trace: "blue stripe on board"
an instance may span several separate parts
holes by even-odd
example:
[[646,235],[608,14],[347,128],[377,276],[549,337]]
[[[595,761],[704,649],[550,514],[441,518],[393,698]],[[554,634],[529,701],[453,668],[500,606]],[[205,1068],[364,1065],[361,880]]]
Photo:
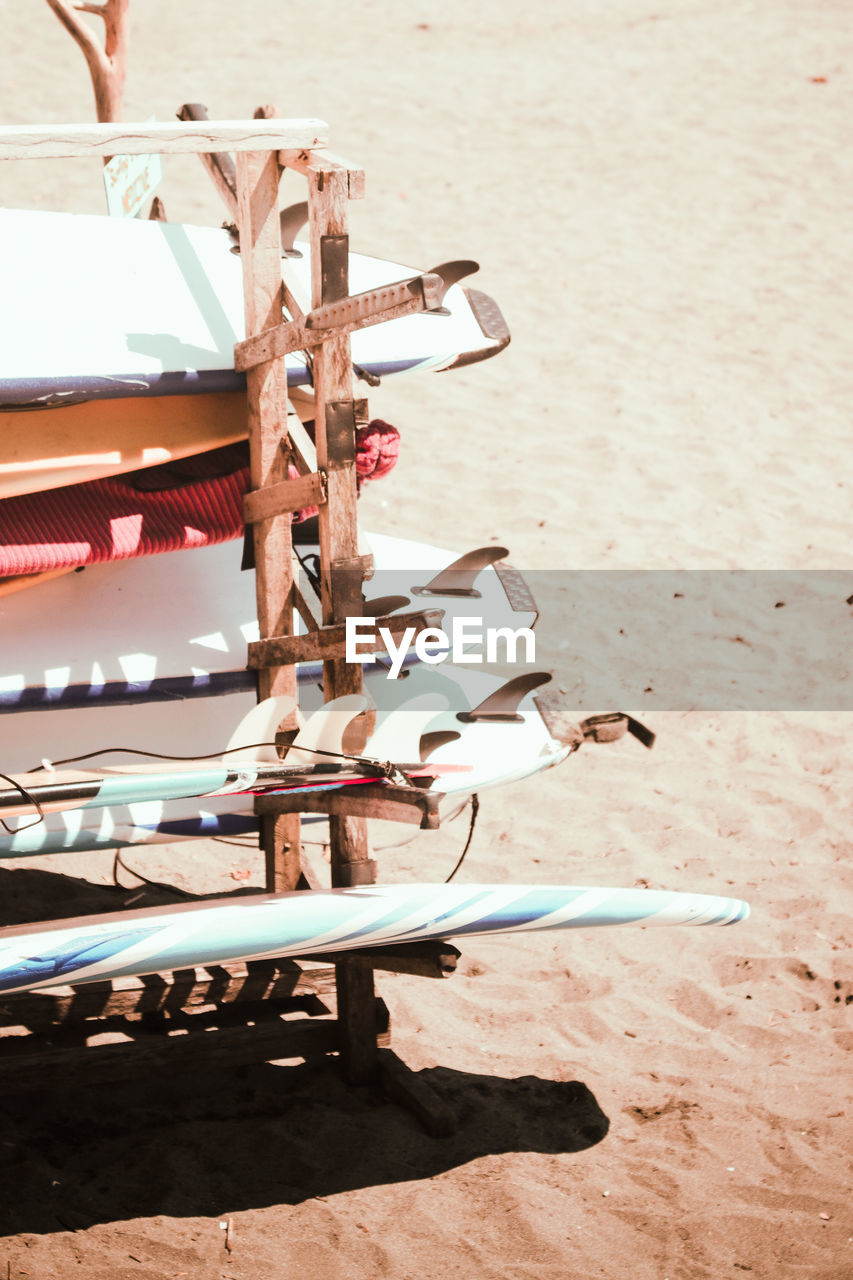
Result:
[[[57,688],[42,686],[0,690],[0,712],[72,709],[149,702],[181,701],[195,698],[216,697],[257,689],[255,672],[242,670],[208,673],[191,676],[161,677],[146,681],[108,681],[101,685],[73,684]],[[311,683],[322,677],[321,663],[302,664],[297,669],[297,680],[301,683]]]
[[[511,927],[529,923],[568,905],[587,891],[581,889],[563,894],[558,903],[555,899],[553,889],[538,890],[534,889],[492,912],[466,924],[451,926],[453,937],[475,932],[484,928]],[[436,918],[435,923],[454,915],[469,904],[465,904],[453,911]],[[413,936],[419,931],[412,930]]]
[[21,985],[23,981],[38,982],[69,975],[100,960],[109,958],[152,933],[152,925],[144,928],[133,928],[110,934],[99,934],[70,941],[51,954],[27,957],[0,969],[0,991]]
[[[171,395],[214,393],[245,389],[245,376],[232,369],[209,370],[156,373],[117,374],[109,377],[93,375],[10,379],[0,386],[0,408],[15,409],[58,407],[95,400],[150,396],[154,398]],[[424,356],[405,360],[373,361],[363,367],[378,377],[388,376],[415,368],[432,357]],[[303,365],[287,368],[288,386],[311,385],[311,376]]]
[[[146,681],[108,681],[100,685],[72,684],[62,687],[34,686],[0,689],[0,713],[80,708],[178,701],[257,691],[257,674],[247,668],[229,671],[156,678]],[[323,674],[321,662],[307,662],[296,665],[298,685],[320,684]],[[417,653],[410,650],[402,663],[405,670],[418,663]],[[377,670],[385,665],[380,655]]]
[[[346,923],[352,912],[352,901],[345,897],[314,900],[307,891],[284,917],[277,902],[251,904],[250,898],[243,909],[229,905],[227,918],[201,912],[187,919],[187,934],[169,944],[169,967],[174,968],[191,967],[199,963],[199,956],[216,955],[221,963],[242,958],[247,952],[275,954],[285,937],[285,948],[292,953],[299,950],[315,950],[323,944],[317,939]],[[138,964],[111,968],[111,976],[118,977],[138,970]],[[155,954],[152,958],[155,970],[160,961]],[[371,927],[379,927],[379,921]]]
[[[335,945],[358,940],[366,936],[372,936],[375,932],[396,924],[399,920],[412,913],[413,902],[409,900],[398,906],[385,912],[380,918],[372,919],[370,923],[341,936],[335,940]],[[446,918],[455,914],[488,896],[488,892],[482,892],[465,899],[455,908],[431,919],[427,922],[397,935],[395,941],[417,934]],[[381,939],[376,943],[381,946]]]

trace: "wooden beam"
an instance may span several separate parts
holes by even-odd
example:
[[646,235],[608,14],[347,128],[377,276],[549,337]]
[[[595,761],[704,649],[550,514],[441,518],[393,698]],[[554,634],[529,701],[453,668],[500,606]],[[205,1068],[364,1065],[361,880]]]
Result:
[[334,997],[335,976],[333,968],[307,970],[291,960],[274,960],[174,971],[75,986],[67,985],[43,991],[11,995],[0,1000],[0,1023],[10,1026],[23,1026],[32,1030],[108,1017],[140,1017],[147,1014],[199,1009],[228,1004],[255,1003],[262,1000],[284,1001]]
[[419,1120],[431,1136],[444,1137],[451,1135],[458,1127],[458,1119],[451,1107],[441,1099],[419,1073],[415,1073],[389,1048],[380,1048],[378,1055],[379,1078],[386,1095],[393,1101],[409,1109]]
[[[255,813],[262,814],[301,812],[320,813],[330,815],[330,822],[336,817],[349,816],[360,819],[382,819],[416,825],[425,830],[437,829],[440,824],[438,809],[444,794],[427,788],[399,787],[386,783],[380,784],[367,783],[348,787],[341,791],[267,795],[260,795],[255,798]],[[372,860],[366,857],[362,860],[353,860],[353,867],[357,867],[362,871]],[[373,883],[374,876],[368,881],[358,879],[354,870],[347,883]]]
[[[237,218],[237,193],[236,170],[233,158],[230,154],[223,152],[199,152],[202,163],[209,174],[232,219]],[[208,121],[209,117],[207,109],[203,104],[183,104],[177,114],[181,121]]]
[[299,350],[316,347],[330,339],[382,323],[440,307],[446,286],[439,275],[425,274],[410,279],[379,287],[328,305],[313,309],[299,318],[284,323],[236,344],[234,350],[235,370],[244,371],[262,362]]
[[[370,951],[362,950],[353,953],[348,957],[353,964],[377,970],[445,980],[455,972],[461,954],[455,946],[443,940],[430,940],[426,942],[379,948]],[[309,957],[326,963],[340,958],[331,953]]]
[[[186,121],[119,123],[105,122],[82,125],[28,125],[0,126],[0,159],[45,158],[73,158],[100,155],[163,153],[168,154],[214,152],[224,150],[245,153],[291,147],[308,147],[326,135],[329,126],[323,121],[311,118],[205,122]],[[272,154],[271,161],[279,172],[277,156]]]
[[[282,291],[278,194],[281,170],[274,151],[239,151],[237,157],[238,215],[247,335],[276,324],[281,316]],[[283,361],[271,361],[247,372],[248,426],[251,490],[262,490],[288,481],[287,386]],[[292,601],[293,567],[290,513],[252,523],[259,636],[290,634],[293,627]],[[301,873],[298,813],[262,819],[262,841],[265,853],[267,890],[274,891],[295,889]],[[259,698],[282,694],[297,699],[295,668],[278,666],[265,668],[259,675]],[[278,125],[281,121],[253,121],[253,126]]]
[[345,174],[348,199],[359,199],[365,196],[365,173],[363,169],[335,155],[322,146],[306,151],[283,151],[279,158],[281,164],[296,171],[308,178],[312,178],[316,175],[334,172]]
[[290,513],[308,507],[318,505],[326,501],[326,490],[325,477],[321,472],[294,479],[289,479],[272,486],[246,493],[243,499],[243,511],[245,523],[252,524],[286,512]]
[[[249,644],[247,666],[259,670],[319,659],[324,661],[341,659],[345,656],[346,638],[346,623],[334,623],[305,635],[281,635],[268,637]],[[365,653],[374,649],[387,650],[385,641],[378,633],[380,628],[387,630],[397,640],[412,626],[416,632],[439,627],[444,615],[444,610],[426,610],[382,617],[375,620],[375,641],[365,639],[359,642],[359,650]]]
[[121,1043],[86,1045],[62,1043],[61,1034],[54,1032],[46,1042],[39,1043],[37,1037],[15,1037],[14,1049],[0,1038],[0,1085],[5,1093],[36,1091],[43,1093],[68,1086],[70,1080],[88,1086],[117,1079],[144,1078],[150,1071],[194,1072],[287,1058],[307,1058],[335,1051],[340,1045],[340,1026],[335,1019],[317,1017],[286,1022],[278,1018],[246,1026],[221,1026],[214,1033],[201,1030],[187,1034],[160,1034]]

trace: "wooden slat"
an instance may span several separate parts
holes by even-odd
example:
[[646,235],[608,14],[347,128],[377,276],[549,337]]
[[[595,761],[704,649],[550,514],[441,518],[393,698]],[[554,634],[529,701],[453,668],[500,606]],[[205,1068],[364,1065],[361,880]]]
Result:
[[[322,119],[298,119],[151,122],[0,126],[0,159],[45,158],[65,158],[157,153],[170,154],[214,152],[224,150],[246,153],[282,149],[306,149],[324,141],[329,127]],[[278,170],[278,160],[276,155],[271,158]]]
[[[331,402],[339,406],[353,400],[350,338],[346,335],[329,338],[317,348],[314,360],[315,430],[318,464],[328,475],[328,501],[319,511],[322,619],[325,625],[343,623],[361,589],[331,572],[334,565],[358,557],[354,424],[350,451],[341,450],[339,440],[330,451],[327,427],[327,411]],[[377,1064],[375,1035],[373,1031],[373,973],[342,962],[337,967],[342,1060],[347,1078],[356,1084],[373,1079]],[[307,171],[312,267],[312,309],[337,300],[324,291],[324,244],[348,236],[347,205],[349,194],[349,170],[333,162]],[[329,815],[332,885],[339,886],[365,882],[371,871],[365,819],[345,815]],[[324,699],[362,691],[362,667],[342,660],[324,662]],[[349,293],[346,265],[337,297]]]
[[244,965],[212,966],[134,977],[118,978],[108,982],[56,987],[45,991],[12,995],[0,1000],[0,1024],[28,1027],[34,1029],[97,1018],[128,1017],[222,1005],[334,996],[335,987],[334,968],[304,969],[293,961],[284,960]]
[[444,1102],[418,1073],[414,1073],[390,1048],[381,1048],[378,1054],[379,1080],[389,1098],[413,1112],[431,1136],[444,1137],[451,1135],[458,1127],[458,1118],[450,1106]]
[[[252,669],[264,670],[283,665],[315,660],[339,659],[345,657],[346,623],[335,623],[306,635],[282,635],[266,638],[249,644],[247,665]],[[387,629],[396,640],[400,638],[408,627],[414,627],[416,634],[423,630],[438,627],[444,615],[442,609],[391,615],[376,619],[375,626],[377,633],[380,628]],[[384,651],[386,646],[383,638],[377,634],[373,648]],[[367,653],[370,648],[368,639],[359,642],[360,652]]]
[[[281,172],[275,152],[248,151],[237,154],[238,215],[247,335],[259,332],[280,320],[282,297],[281,262],[278,194]],[[261,365],[247,373],[248,426],[251,490],[262,490],[288,480],[288,450],[281,447],[287,438],[288,409],[286,375],[282,360]],[[260,637],[285,634],[292,630],[293,618],[290,595],[293,578],[293,563],[290,514],[284,514],[252,524],[257,610]],[[269,891],[295,889],[300,877],[299,816],[293,814],[267,818],[261,823],[266,865],[266,885]],[[296,677],[294,667],[270,667],[259,673],[259,698],[282,694],[297,698]],[[274,122],[254,121],[260,127]]]
[[300,318],[284,323],[236,344],[234,350],[235,370],[244,371],[260,363],[297,351],[316,347],[329,339],[438,307],[445,287],[440,276],[428,274],[398,282],[354,295],[341,304],[314,309]]
[[290,460],[303,475],[317,472],[317,462],[316,449],[314,443],[296,412],[288,412],[286,423],[289,440]]
[[282,514],[321,504],[326,501],[326,490],[325,477],[321,472],[294,479],[289,479],[272,486],[245,494],[243,500],[243,511],[245,523],[250,524]]
[[87,1046],[66,1046],[53,1042],[43,1046],[25,1041],[15,1051],[0,1052],[0,1088],[7,1093],[35,1090],[41,1093],[68,1086],[72,1082],[90,1085],[166,1069],[172,1072],[192,1072],[285,1058],[309,1057],[336,1051],[339,1043],[339,1028],[336,1019],[302,1019],[292,1022],[268,1021],[247,1027],[222,1027],[213,1032],[200,1032],[172,1036],[156,1035],[128,1042]]
[[346,174],[348,200],[364,198],[365,190],[365,173],[363,169],[335,155],[326,148],[319,146],[307,152],[283,151],[279,158],[282,165],[293,169],[308,178],[320,173],[326,174],[334,171]]
[[[438,940],[414,944],[402,944],[396,947],[379,948],[374,951],[358,951],[351,954],[348,959],[355,965],[384,971],[436,979],[447,979],[455,972],[461,954],[455,946],[443,940]],[[310,957],[324,962],[334,962],[339,956],[322,954]]]
[[[201,161],[213,181],[216,188],[224,202],[231,218],[237,219],[237,201],[236,170],[232,156],[226,153],[200,153]],[[207,108],[200,104],[184,104],[178,113],[179,119],[183,121],[209,121]]]
[[[439,825],[438,805],[443,797],[441,793],[425,789],[394,787],[389,784],[366,783],[346,788],[342,791],[255,796],[255,812],[259,814],[305,812],[328,814],[331,820],[348,816],[360,819],[377,819],[401,822],[419,826],[423,830],[437,829]],[[361,866],[371,861],[366,857],[361,860],[352,859],[353,865]],[[354,877],[348,883],[356,883]]]

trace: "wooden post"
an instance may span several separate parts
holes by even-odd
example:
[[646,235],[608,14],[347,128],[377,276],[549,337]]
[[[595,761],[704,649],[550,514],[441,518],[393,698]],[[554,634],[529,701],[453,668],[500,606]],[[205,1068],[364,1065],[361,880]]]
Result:
[[[238,152],[237,163],[238,220],[243,271],[247,335],[281,322],[282,288],[278,195],[281,170],[276,152]],[[287,479],[287,387],[283,359],[270,360],[247,373],[248,418],[251,487],[258,490]],[[260,637],[293,633],[291,513],[287,512],[252,523]],[[269,892],[295,889],[300,875],[300,820],[297,813],[262,817],[262,840],[266,863],[266,885]],[[265,669],[259,672],[259,698],[282,694],[296,697],[296,673],[292,666]]]
[[[315,430],[318,465],[327,475],[328,502],[319,508],[319,527],[323,623],[343,622],[348,614],[361,611],[361,574],[353,568],[358,563],[355,451],[357,405],[353,398],[350,340],[347,334],[327,340],[317,349],[314,360]],[[312,306],[333,302],[348,295],[348,262],[347,205],[349,197],[349,176],[346,166],[323,160],[307,169],[312,260]],[[373,972],[344,961],[338,965],[338,1012],[345,1072],[352,1083],[374,1077],[377,1063]],[[349,816],[329,816],[332,885],[342,887],[375,881],[375,864],[369,859],[366,820]],[[324,663],[325,699],[362,691],[362,667],[339,660]]]

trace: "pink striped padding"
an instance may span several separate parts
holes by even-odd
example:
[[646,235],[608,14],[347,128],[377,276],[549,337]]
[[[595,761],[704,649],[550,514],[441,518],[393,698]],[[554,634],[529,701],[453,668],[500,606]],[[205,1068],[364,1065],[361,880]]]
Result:
[[[241,465],[246,448],[231,446],[193,458],[139,472],[0,500],[0,578],[43,572],[202,546],[243,537],[242,498],[249,485],[249,467]],[[356,466],[360,481],[383,476],[395,466],[399,447],[399,432],[378,419],[358,431]],[[316,514],[315,507],[294,514],[295,523]]]
[[225,475],[162,491],[141,492],[119,476],[7,499],[0,503],[0,576],[34,573],[207,545],[240,537],[243,532],[242,498],[248,483],[248,467]]

